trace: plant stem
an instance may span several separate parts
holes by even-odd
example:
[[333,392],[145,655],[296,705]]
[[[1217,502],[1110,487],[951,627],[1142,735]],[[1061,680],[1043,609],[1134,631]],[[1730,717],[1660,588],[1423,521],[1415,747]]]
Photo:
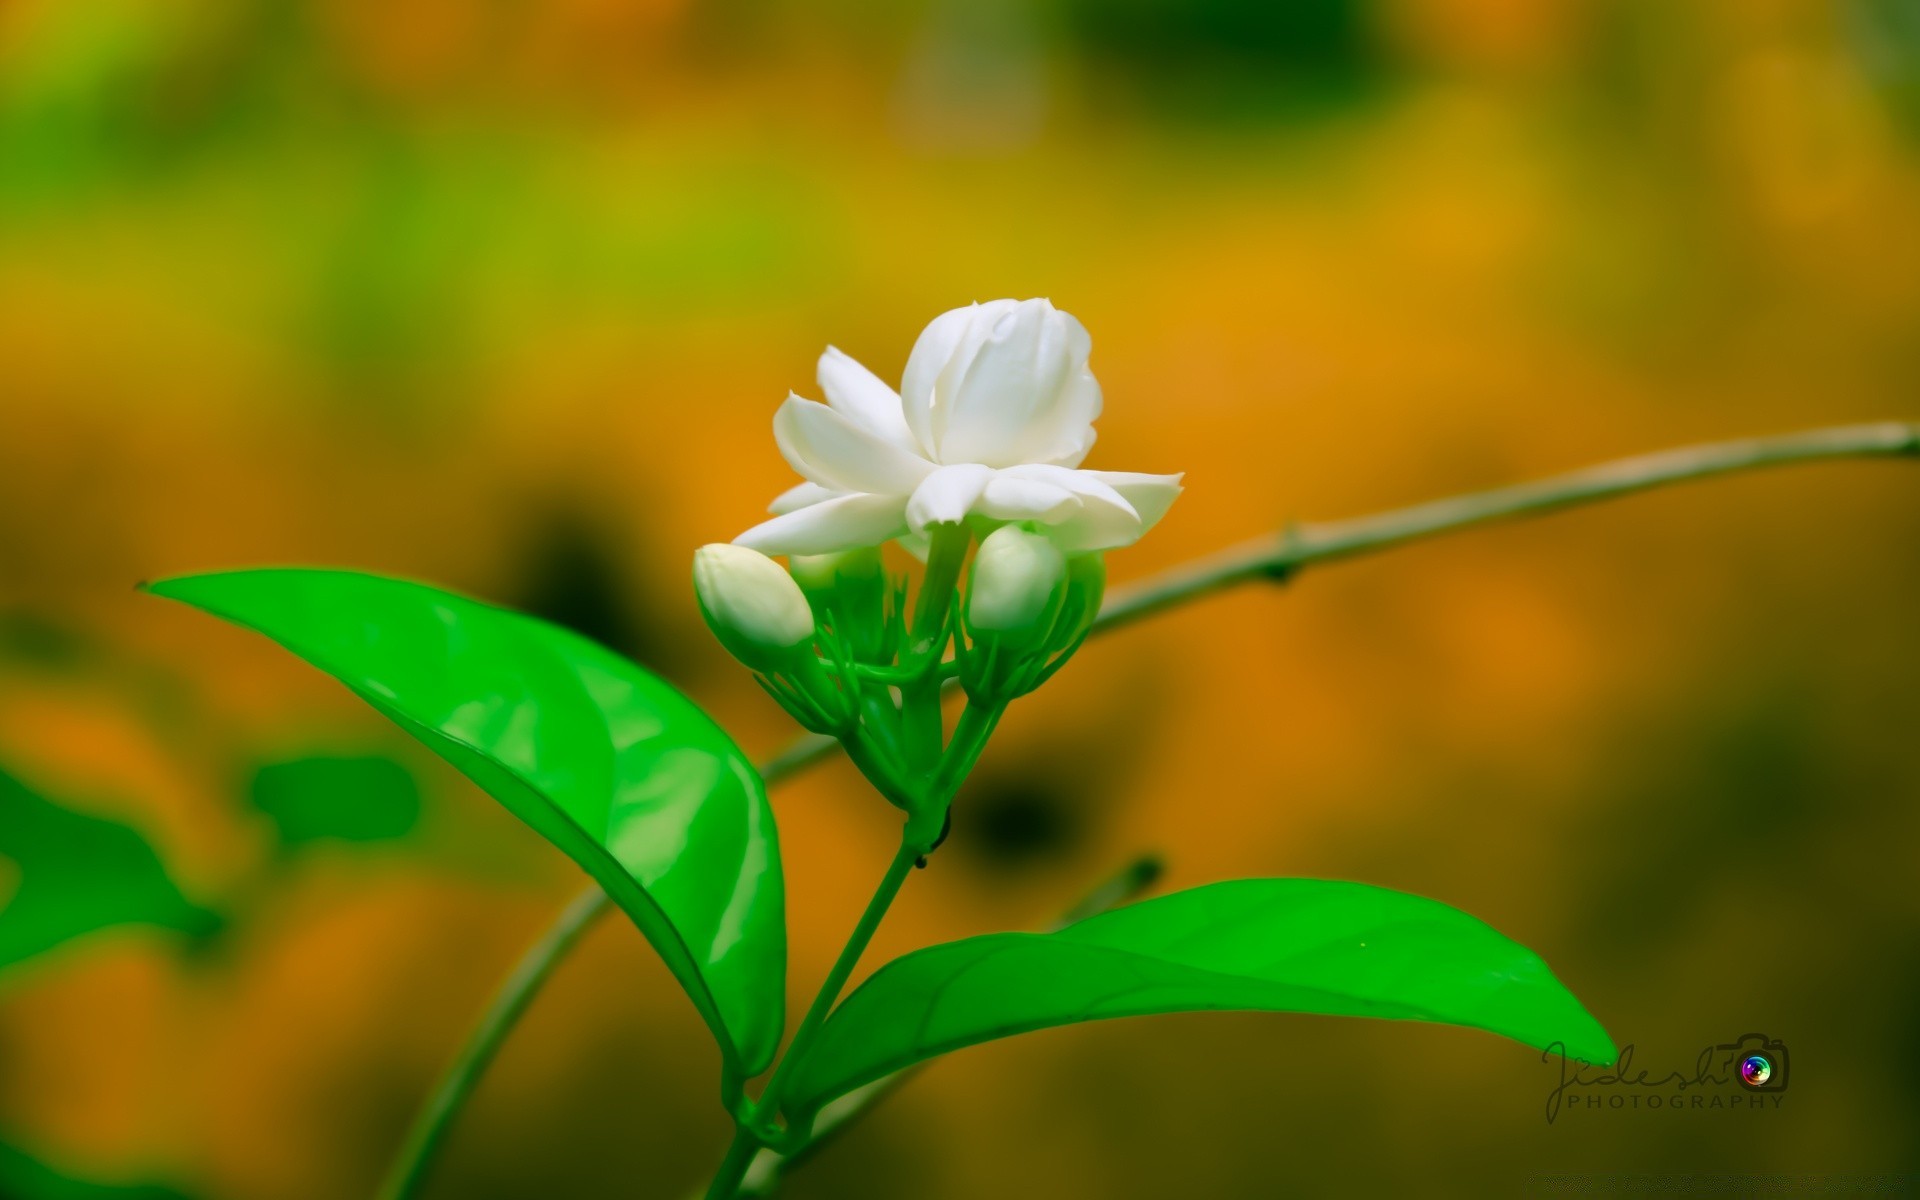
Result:
[[[784,1172],[804,1162],[932,1061],[927,1059],[891,1073],[827,1104],[820,1112],[801,1144],[783,1153],[764,1147],[745,1177],[743,1195],[770,1196]],[[1158,855],[1140,855],[1115,874],[1102,881],[1045,928],[1055,930],[1127,904],[1152,888],[1164,870]]]
[[907,770],[920,779],[932,771],[942,752],[943,726],[941,715],[939,660],[944,657],[950,607],[971,540],[970,532],[964,524],[933,525],[925,572],[916,603],[908,645],[901,658],[902,665],[916,672],[914,677],[900,684],[900,724]]
[[970,701],[961,712],[951,740],[939,764],[934,785],[935,794],[950,802],[954,793],[971,772],[1005,709],[1005,704],[984,705]]
[[[794,1068],[803,1061],[826,1017],[925,847],[904,836],[887,870],[815,996],[762,1094],[752,1106],[753,1116],[771,1119],[777,1115],[783,1092]],[[737,1122],[734,1139],[707,1192],[707,1200],[732,1200],[762,1143],[759,1135],[744,1122]]]
[[762,1145],[756,1137],[745,1125],[738,1125],[725,1157],[705,1194],[708,1200],[718,1200],[735,1196]]
[[1094,629],[1101,633],[1236,584],[1260,578],[1285,579],[1309,564],[1343,559],[1501,520],[1528,517],[1663,486],[1752,469],[1841,458],[1920,456],[1920,424],[1888,422],[1684,447],[1610,462],[1533,482],[1449,498],[1369,516],[1330,522],[1294,525],[1273,534],[1230,547],[1109,595]]
[[[1238,584],[1258,579],[1285,580],[1312,563],[1343,559],[1495,521],[1530,516],[1672,484],[1757,468],[1844,458],[1920,456],[1920,424],[1884,422],[1693,446],[1620,460],[1526,484],[1445,499],[1366,517],[1300,525],[1223,550],[1109,594],[1093,631],[1100,634]],[[382,1196],[387,1200],[408,1200],[447,1127],[529,1002],[587,925],[607,910],[610,901],[596,885],[589,885],[532,948],[502,985],[471,1039],[435,1090],[408,1137],[402,1157]],[[769,786],[829,756],[839,744],[832,737],[810,734],[797,738],[760,770]]]
[[926,568],[913,617],[911,654],[918,658],[931,649],[931,643],[939,634],[944,624],[958,578],[964,563],[971,536],[965,524],[933,524]]
[[416,1120],[390,1174],[379,1193],[383,1200],[405,1200],[416,1195],[452,1120],[496,1056],[508,1033],[513,1029],[556,964],[566,956],[609,905],[606,895],[596,887],[579,893],[524,957],[506,980]]
[[883,918],[913,868],[915,862],[926,848],[904,837],[886,872],[808,1009],[756,1105],[758,1111],[770,1117],[777,1113],[782,1093],[794,1067],[801,1061]]

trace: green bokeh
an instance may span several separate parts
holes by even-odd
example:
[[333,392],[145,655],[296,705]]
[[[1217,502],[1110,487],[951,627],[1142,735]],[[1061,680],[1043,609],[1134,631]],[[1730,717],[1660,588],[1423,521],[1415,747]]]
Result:
[[97,931],[122,926],[147,926],[203,937],[220,927],[220,916],[189,901],[175,884],[153,848],[134,828],[70,809],[46,799],[13,777],[0,771],[0,856],[11,860],[19,874],[13,892],[0,909],[0,971]]
[[404,838],[416,828],[423,806],[418,784],[406,768],[390,759],[374,756],[353,757],[311,756],[266,764],[256,772],[249,786],[250,802],[273,822],[282,845],[291,849],[319,841],[376,842]]

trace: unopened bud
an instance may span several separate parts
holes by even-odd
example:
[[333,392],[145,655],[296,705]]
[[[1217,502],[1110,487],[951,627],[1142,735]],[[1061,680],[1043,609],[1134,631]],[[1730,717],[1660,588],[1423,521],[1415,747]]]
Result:
[[780,565],[756,550],[729,544],[708,544],[695,553],[694,584],[701,610],[710,628],[730,653],[752,670],[771,671],[791,661],[799,651],[810,645],[814,636],[814,618],[800,587]]
[[973,564],[967,604],[967,622],[975,634],[1012,644],[1030,644],[1046,637],[1057,610],[1058,592],[1066,573],[1066,562],[1060,550],[1046,536],[1011,525],[996,530],[982,542]]
[[877,598],[886,583],[878,549],[857,549],[847,551],[815,555],[793,555],[789,560],[791,574],[804,593],[820,608],[837,598],[869,593]]
[[888,583],[878,548],[865,548],[818,555],[790,556],[790,572],[808,599],[820,624],[831,628],[857,658],[868,661],[882,656]]
[[1104,595],[1106,573],[1103,555],[1096,552],[1072,556],[1068,560],[1065,598],[1059,620],[1053,632],[1053,648],[1059,650],[1072,649],[1090,631],[1099,614]]

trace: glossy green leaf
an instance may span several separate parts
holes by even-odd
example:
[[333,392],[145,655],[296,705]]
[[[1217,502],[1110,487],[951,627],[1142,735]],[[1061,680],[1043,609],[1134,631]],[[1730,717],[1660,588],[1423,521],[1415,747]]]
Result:
[[1360,884],[1298,879],[1228,881],[1138,903],[1047,933],[991,934],[923,949],[886,964],[831,1015],[793,1081],[791,1108],[801,1115],[910,1063],[976,1043],[1053,1026],[1118,1017],[1202,1010],[1256,1010],[1421,1020],[1482,1028],[1539,1048],[1562,1042],[1570,1057],[1609,1064],[1616,1054],[1605,1032],[1534,954],[1474,918],[1432,900]]
[[203,937],[221,926],[219,916],[185,899],[150,844],[134,829],[112,820],[66,808],[0,771],[0,968],[11,966],[97,930],[128,925],[156,927]]
[[783,886],[774,821],[758,774],[734,744],[704,713],[658,678],[584,637],[548,623],[414,583],[337,570],[272,569],[186,577],[151,585],[149,589],[261,632],[341,681],[444,758],[586,869],[628,913],[682,983],[735,1067],[750,1075],[765,1068],[779,1040],[784,1004],[785,939]]
[[273,823],[282,845],[291,849],[321,841],[376,842],[402,838],[414,829],[422,812],[419,786],[405,767],[393,760],[376,756],[311,756],[268,763],[257,770],[249,787],[249,800]]

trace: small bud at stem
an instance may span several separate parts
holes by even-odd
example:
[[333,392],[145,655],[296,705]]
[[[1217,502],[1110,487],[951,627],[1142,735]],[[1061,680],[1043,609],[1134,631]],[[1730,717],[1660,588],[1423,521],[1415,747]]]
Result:
[[980,546],[973,565],[967,604],[968,624],[979,638],[1026,646],[1044,639],[1051,625],[1067,566],[1062,553],[1046,536],[1013,526],[1005,526],[989,535]]
[[755,550],[728,544],[709,544],[695,553],[694,584],[702,613],[712,631],[733,656],[754,671],[775,671],[809,648],[814,636],[814,616],[799,586],[778,563]]

